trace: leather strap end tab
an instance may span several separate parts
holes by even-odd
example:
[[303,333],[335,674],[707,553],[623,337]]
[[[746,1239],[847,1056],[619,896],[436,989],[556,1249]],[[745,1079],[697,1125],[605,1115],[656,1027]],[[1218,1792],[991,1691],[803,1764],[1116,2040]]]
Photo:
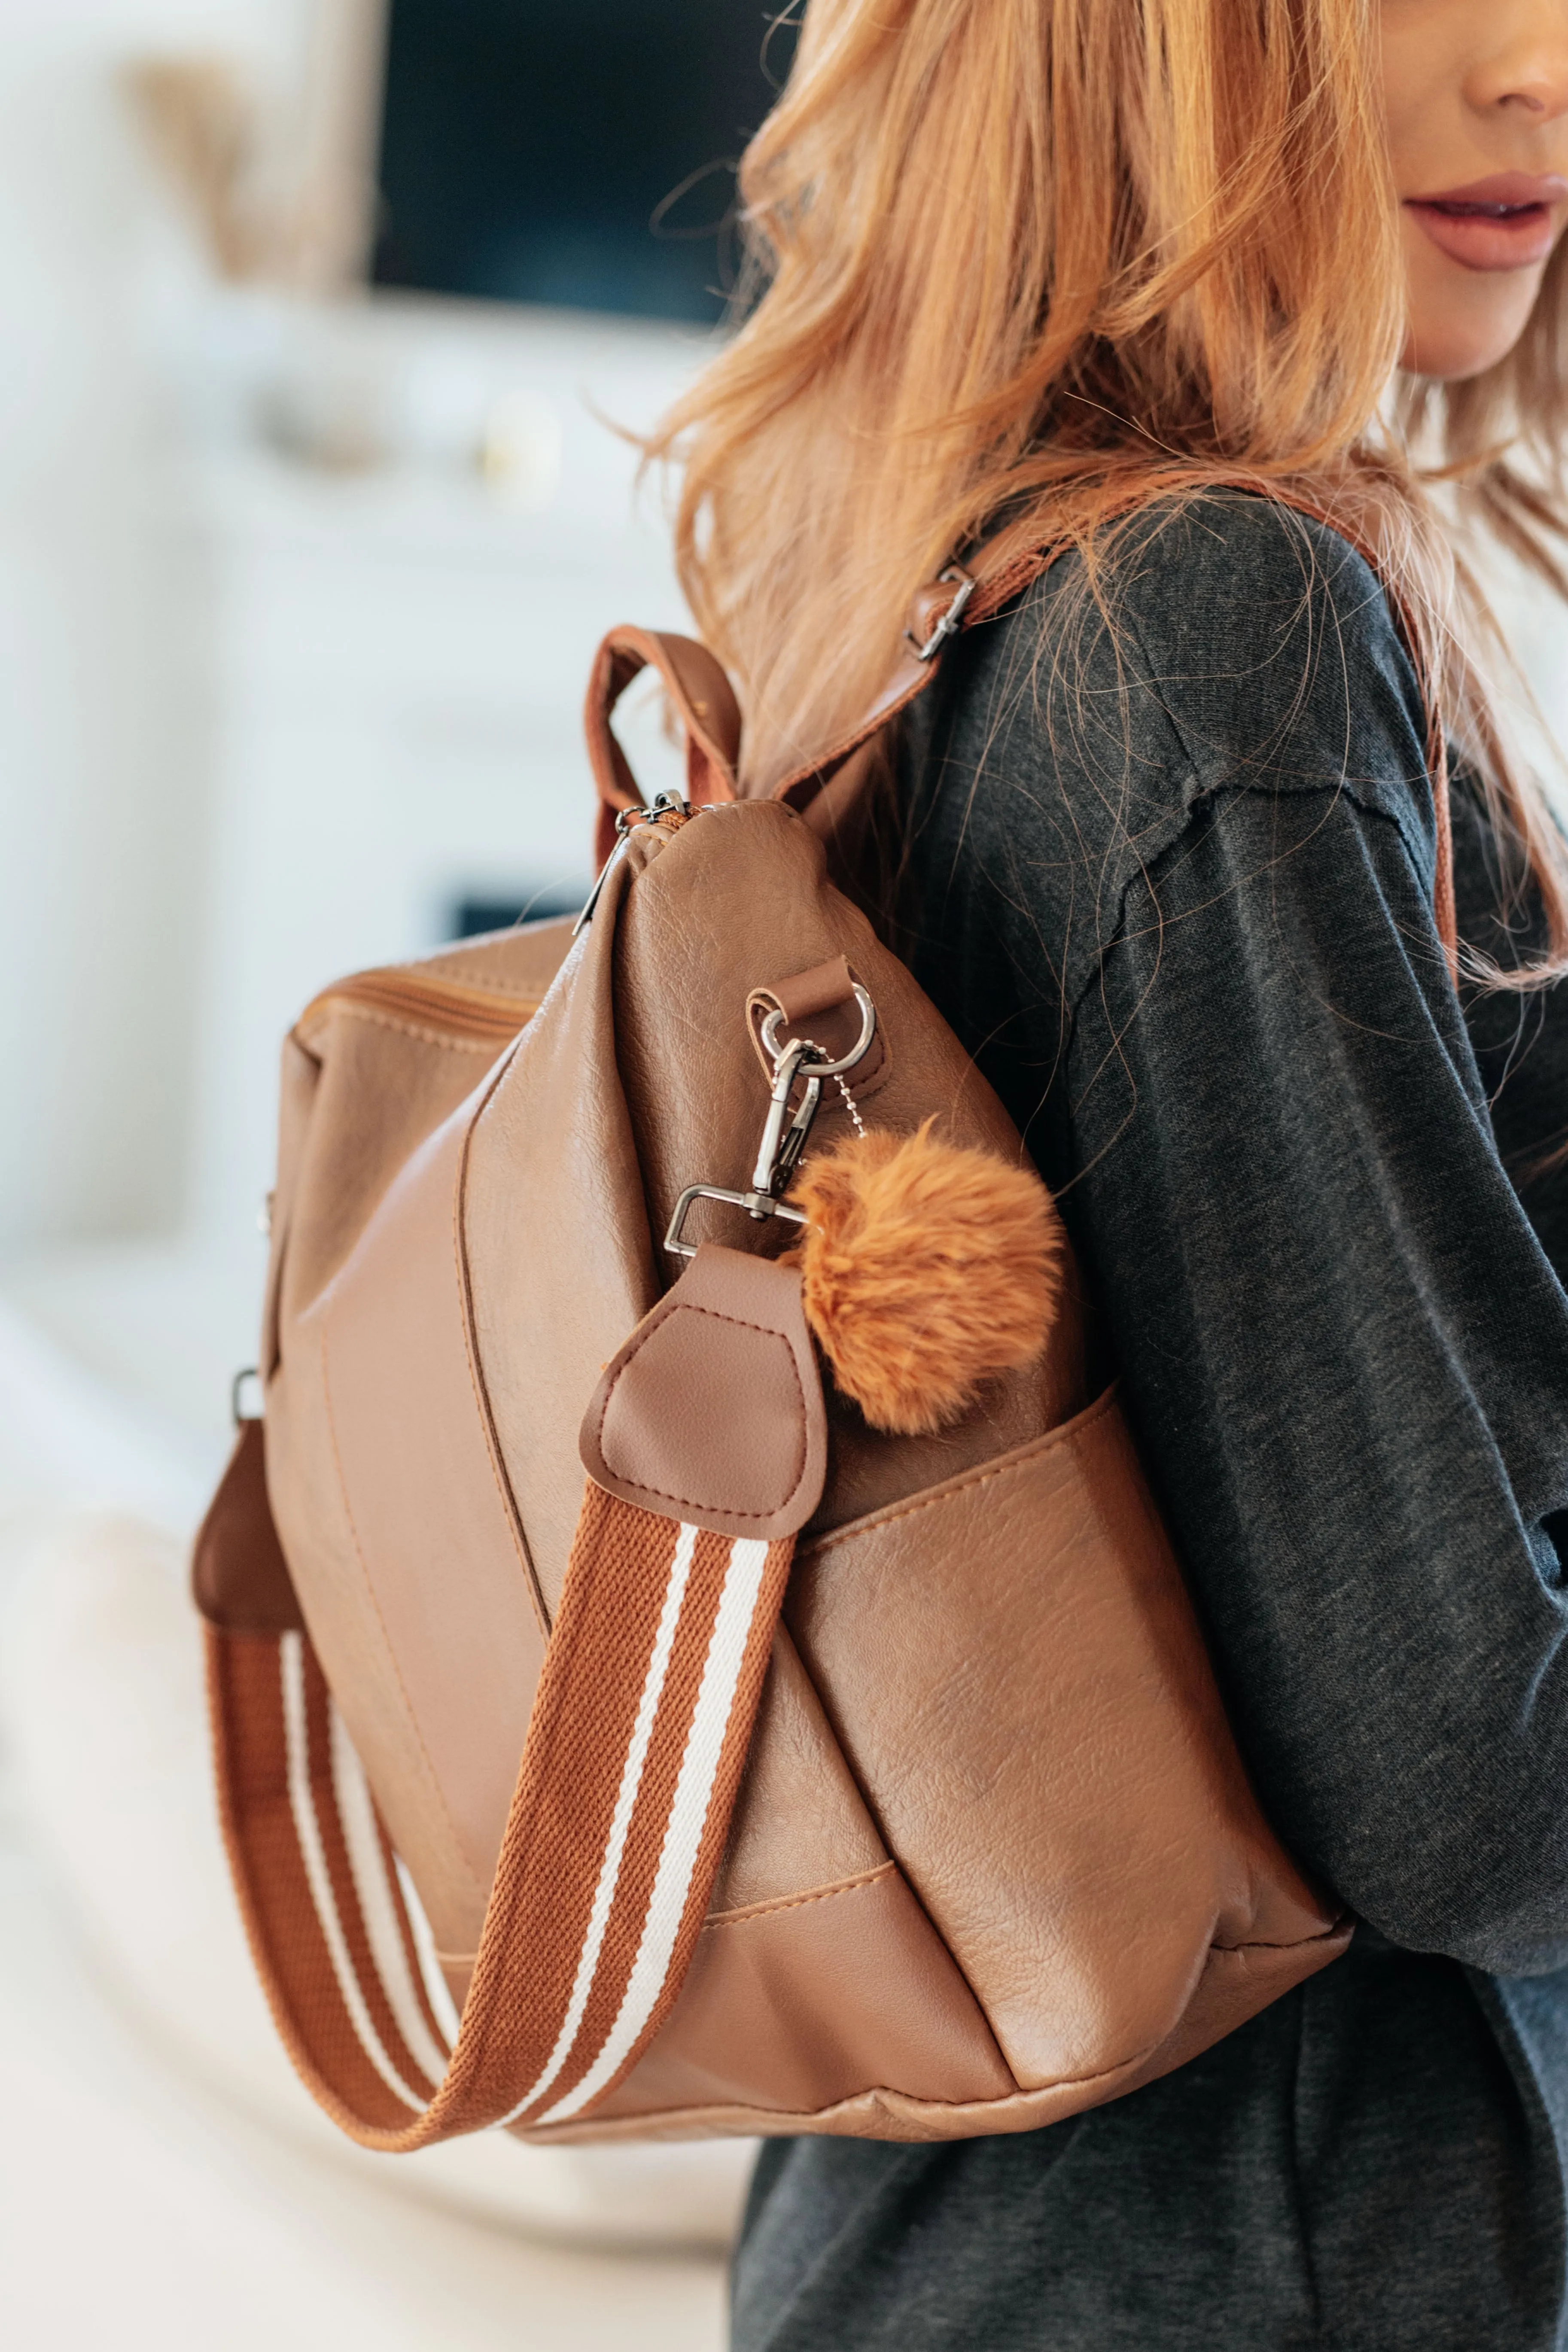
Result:
[[304,1622],[276,1529],[266,1486],[264,1422],[244,1421],[235,1449],[196,1538],[193,1554],[192,1588],[196,1609],[211,1624],[225,1632],[273,1634],[304,1630]]
[[816,1013],[849,1003],[853,994],[853,980],[847,958],[841,955],[756,992],[782,1011],[786,1024],[792,1029]]
[[826,1471],[826,1426],[820,1373],[804,1314],[798,1269],[708,1243],[605,1369],[583,1425],[580,1443],[584,1466],[598,1486],[646,1510],[723,1535],[774,1541],[792,1536],[810,1518],[821,1498]]

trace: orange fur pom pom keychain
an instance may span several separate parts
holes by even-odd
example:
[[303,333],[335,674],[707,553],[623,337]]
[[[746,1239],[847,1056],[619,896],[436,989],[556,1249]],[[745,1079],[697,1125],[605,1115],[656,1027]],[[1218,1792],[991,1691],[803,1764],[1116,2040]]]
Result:
[[908,1137],[873,1130],[805,1163],[789,1194],[808,1219],[805,1238],[784,1261],[801,1267],[805,1317],[841,1391],[857,1403],[871,1426],[892,1433],[929,1434],[960,1415],[986,1378],[1032,1362],[1045,1346],[1060,1283],[1061,1230],[1047,1190],[1034,1172],[937,1139],[930,1119]]

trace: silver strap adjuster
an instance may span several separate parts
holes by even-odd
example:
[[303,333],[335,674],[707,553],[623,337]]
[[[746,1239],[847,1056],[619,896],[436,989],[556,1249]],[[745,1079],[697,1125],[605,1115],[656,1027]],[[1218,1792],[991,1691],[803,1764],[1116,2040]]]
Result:
[[963,615],[979,583],[963,567],[955,562],[945,568],[938,576],[940,583],[956,583],[956,593],[923,645],[917,641],[910,630],[904,632],[905,638],[914,650],[916,659],[923,664],[931,660],[950,637],[957,634]]

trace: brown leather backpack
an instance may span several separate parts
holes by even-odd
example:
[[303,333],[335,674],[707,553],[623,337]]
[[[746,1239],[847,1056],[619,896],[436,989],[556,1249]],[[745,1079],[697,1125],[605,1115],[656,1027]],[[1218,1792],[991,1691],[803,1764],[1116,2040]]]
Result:
[[[811,1070],[843,1069],[821,1093],[814,1146],[857,1118],[906,1134],[935,1112],[952,1139],[1017,1163],[1023,1148],[997,1100],[906,970],[829,878],[823,837],[847,821],[861,748],[927,681],[952,631],[999,610],[1047,561],[1026,544],[925,591],[900,671],[862,728],[766,802],[733,798],[739,719],[723,672],[689,641],[617,631],[597,660],[587,716],[612,858],[586,925],[535,924],[342,982],[311,1004],[288,1040],[263,1349],[266,1429],[248,1423],[197,1547],[225,1834],[256,1960],[295,2063],[320,2103],[362,2143],[395,2151],[500,2122],[537,2139],[812,2131],[919,2140],[1029,2128],[1110,2099],[1179,2065],[1343,1951],[1351,1925],[1299,1874],[1261,1818],[1228,1729],[1188,1597],[1110,1387],[1096,1394],[1088,1305],[1069,1276],[1046,1350],[933,1438],[879,1435],[827,1384],[805,1324],[776,1167]],[[608,712],[645,662],[657,667],[688,737],[690,800],[642,812]]]

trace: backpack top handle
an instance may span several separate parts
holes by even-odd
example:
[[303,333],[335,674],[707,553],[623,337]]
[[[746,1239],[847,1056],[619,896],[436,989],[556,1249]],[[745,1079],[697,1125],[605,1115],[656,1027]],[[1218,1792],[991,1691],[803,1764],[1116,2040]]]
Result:
[[689,637],[628,625],[614,628],[599,646],[591,672],[584,709],[585,738],[599,798],[595,861],[601,865],[616,845],[617,815],[640,807],[643,800],[630,766],[611,728],[611,715],[627,687],[647,667],[660,677],[685,740],[689,799],[696,805],[734,800],[742,728],[740,708],[725,669],[707,648]]

